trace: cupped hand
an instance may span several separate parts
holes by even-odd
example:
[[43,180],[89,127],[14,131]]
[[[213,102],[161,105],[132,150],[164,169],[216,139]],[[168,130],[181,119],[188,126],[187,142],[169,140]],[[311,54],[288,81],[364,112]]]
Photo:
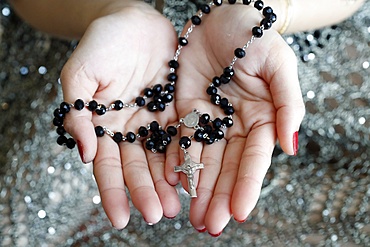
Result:
[[[74,103],[78,98],[86,102],[93,100],[108,106],[117,99],[127,103],[134,103],[136,96],[142,96],[144,88],[151,87],[156,84],[167,84],[167,75],[169,71],[168,62],[173,56],[176,45],[176,34],[170,22],[145,3],[136,2],[134,6],[117,9],[93,21],[89,26],[72,55],[62,70],[61,78],[65,102]],[[114,228],[123,229],[128,222],[130,215],[129,201],[125,191],[125,185],[128,189],[133,203],[148,223],[157,223],[163,215],[173,217],[179,212],[180,206],[176,190],[166,182],[164,175],[164,168],[165,156],[158,153],[154,154],[144,148],[142,142],[137,140],[133,143],[122,142],[118,145],[107,135],[97,138],[94,130],[94,126],[104,126],[115,132],[120,132],[124,134],[130,131],[137,133],[138,128],[156,120],[163,126],[171,124],[177,117],[173,101],[164,112],[150,113],[146,107],[123,108],[119,111],[108,111],[104,116],[99,116],[86,109],[80,111],[72,110],[66,117],[64,126],[77,142],[82,161],[86,163],[93,161],[94,173],[100,193],[103,207]]]
[[[264,177],[270,165],[272,153],[277,140],[286,153],[292,155],[296,153],[297,141],[294,137],[304,116],[304,106],[298,80],[296,58],[294,54],[275,30],[265,30],[263,37],[254,41],[246,51],[246,57],[237,60],[234,66],[235,74],[229,83],[218,87],[218,93],[229,100],[235,109],[233,117],[234,125],[225,131],[225,138],[216,143],[209,145],[193,141],[191,146],[188,150],[194,161],[205,163],[196,180],[198,197],[191,200],[190,219],[193,226],[199,230],[207,229],[210,234],[218,236],[232,217],[241,222],[245,221],[257,202]],[[219,7],[214,7],[210,14],[204,16],[201,25],[196,27],[188,39],[189,43],[183,50],[179,60],[178,83],[176,98],[176,106],[179,116],[183,117],[194,108],[201,112],[210,114],[212,119],[225,116],[220,107],[212,104],[206,90],[214,76],[220,76],[233,59],[235,48],[242,47],[251,37],[251,27],[258,25],[262,17],[254,7],[240,5],[226,5]],[[179,175],[173,173],[173,168],[182,159],[173,155],[168,158],[166,166],[166,177],[170,184],[176,184],[179,180]],[[194,130],[183,128],[181,135],[191,136]],[[185,189],[188,189],[185,175],[181,174],[180,179]]]

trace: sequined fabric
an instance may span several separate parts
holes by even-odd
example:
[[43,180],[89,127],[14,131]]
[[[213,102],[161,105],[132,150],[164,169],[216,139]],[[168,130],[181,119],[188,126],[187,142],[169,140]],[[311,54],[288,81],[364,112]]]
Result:
[[[231,221],[219,238],[196,232],[188,222],[189,197],[179,190],[183,207],[181,212],[174,220],[164,219],[154,226],[148,226],[134,207],[129,225],[123,231],[113,230],[101,207],[100,199],[92,173],[91,164],[85,165],[81,163],[76,150],[66,150],[55,144],[56,134],[52,125],[52,112],[62,100],[60,86],[57,82],[61,68],[71,53],[75,44],[54,39],[31,28],[18,20],[7,4],[1,1],[0,56],[0,246],[320,246],[370,246],[369,186],[370,147],[370,1],[366,2],[360,11],[350,19],[336,26],[284,37],[296,53],[299,60],[299,74],[307,112],[299,134],[300,144],[298,157],[289,157],[276,148],[269,173],[266,178],[259,203],[246,223],[241,224]],[[187,1],[167,1],[163,11],[179,30],[196,9],[195,5]]]

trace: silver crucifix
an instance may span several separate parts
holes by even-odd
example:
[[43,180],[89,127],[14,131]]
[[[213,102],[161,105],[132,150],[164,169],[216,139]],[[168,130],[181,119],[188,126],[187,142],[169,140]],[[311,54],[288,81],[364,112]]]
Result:
[[189,188],[189,193],[192,198],[197,197],[196,188],[194,182],[194,175],[197,170],[205,168],[203,163],[195,163],[195,162],[191,160],[191,156],[189,155],[187,151],[184,150],[184,163],[180,166],[175,166],[174,168],[174,172],[182,172],[187,175],[188,186]]

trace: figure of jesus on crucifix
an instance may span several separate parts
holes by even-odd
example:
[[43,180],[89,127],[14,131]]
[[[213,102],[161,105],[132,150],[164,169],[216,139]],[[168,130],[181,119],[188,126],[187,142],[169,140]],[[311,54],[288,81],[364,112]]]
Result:
[[184,163],[180,166],[175,166],[174,168],[174,172],[182,172],[187,175],[188,186],[189,188],[189,193],[192,198],[197,197],[197,195],[194,180],[194,175],[197,170],[205,168],[203,163],[195,163],[195,162],[191,160],[191,156],[185,150],[184,155]]

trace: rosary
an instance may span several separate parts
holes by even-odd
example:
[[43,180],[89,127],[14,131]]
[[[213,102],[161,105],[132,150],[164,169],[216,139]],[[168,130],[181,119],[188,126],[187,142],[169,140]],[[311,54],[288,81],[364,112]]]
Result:
[[[212,119],[208,113],[202,113],[195,109],[179,120],[178,124],[164,128],[155,120],[145,126],[140,126],[136,132],[129,131],[125,135],[120,132],[113,131],[104,126],[95,126],[95,132],[97,137],[110,136],[116,143],[125,142],[133,143],[137,140],[145,142],[145,148],[155,153],[165,153],[167,145],[171,143],[172,137],[176,136],[181,125],[195,130],[192,136],[182,136],[179,140],[179,145],[184,154],[184,161],[181,166],[176,166],[173,172],[183,172],[187,177],[189,193],[192,198],[197,197],[196,188],[194,181],[194,175],[196,171],[204,168],[204,164],[194,162],[187,150],[191,145],[192,140],[210,145],[224,138],[224,129],[229,128],[233,126],[233,120],[232,116],[235,111],[231,102],[226,98],[218,94],[218,88],[224,84],[228,84],[235,73],[233,67],[237,60],[243,58],[246,54],[246,50],[255,39],[263,37],[263,31],[270,29],[272,25],[276,20],[276,16],[271,7],[264,7],[263,1],[243,0],[243,5],[249,5],[253,3],[257,10],[262,11],[263,17],[259,26],[252,27],[252,35],[249,41],[243,47],[234,49],[234,57],[229,66],[224,68],[223,73],[219,76],[215,76],[210,83],[206,91],[210,98],[211,103],[220,107],[223,111],[225,115],[222,119],[219,117]],[[191,18],[191,24],[184,36],[179,38],[178,47],[172,60],[168,63],[170,71],[167,77],[168,83],[164,85],[158,84],[143,90],[143,95],[136,97],[133,103],[124,103],[120,100],[113,101],[108,107],[93,100],[85,103],[82,99],[78,99],[73,103],[62,102],[59,107],[54,112],[53,124],[57,127],[56,131],[59,136],[56,141],[60,145],[64,145],[71,149],[75,148],[76,142],[72,137],[67,138],[63,123],[66,114],[73,108],[80,111],[85,108],[98,115],[103,115],[109,111],[119,111],[124,108],[143,107],[147,107],[148,112],[163,112],[166,108],[174,99],[175,85],[178,77],[175,70],[179,67],[179,58],[181,51],[188,43],[188,39],[195,27],[201,24],[203,16],[210,13],[213,6],[222,6],[222,0],[213,0],[211,3],[202,5],[199,12]],[[228,0],[229,4],[235,4],[237,0]]]

